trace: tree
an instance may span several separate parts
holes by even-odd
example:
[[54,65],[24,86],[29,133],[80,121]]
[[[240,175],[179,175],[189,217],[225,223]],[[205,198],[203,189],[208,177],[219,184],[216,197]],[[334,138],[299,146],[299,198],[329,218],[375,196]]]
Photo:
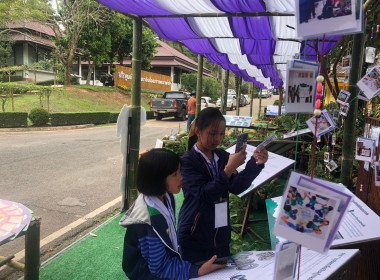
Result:
[[97,25],[92,19],[86,26],[80,37],[79,44],[79,48],[83,50],[83,58],[89,62],[89,66],[87,80],[87,84],[90,84],[91,74],[93,72],[94,66],[101,67],[102,64],[111,60],[110,56],[111,52],[111,36],[110,29],[104,26]]
[[55,0],[57,12],[54,12],[49,6],[45,9],[47,16],[46,24],[50,26],[54,32],[55,36],[54,43],[56,48],[55,50],[58,58],[62,63],[64,67],[64,86],[71,86],[71,80],[72,64],[77,50],[80,37],[85,27],[89,22],[91,20],[100,25],[108,21],[110,10],[93,0],[71,0],[61,1]]
[[[131,58],[132,49],[133,29],[133,20],[121,14],[117,13],[114,17],[113,21],[107,26],[110,30],[111,36],[111,51],[109,56],[111,59],[110,64],[115,60],[122,66],[125,58]],[[143,27],[142,52],[142,69],[147,70],[151,68],[150,58],[152,58],[156,52],[156,48],[158,44],[155,39],[158,38],[156,33],[154,33],[150,28]]]

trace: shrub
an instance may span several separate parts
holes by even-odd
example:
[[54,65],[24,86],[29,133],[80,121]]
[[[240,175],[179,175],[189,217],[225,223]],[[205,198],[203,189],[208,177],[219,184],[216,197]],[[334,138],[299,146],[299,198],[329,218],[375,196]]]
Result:
[[119,115],[119,112],[111,112],[110,115],[109,122],[112,123],[116,123]]
[[29,114],[29,118],[32,122],[34,126],[40,126],[47,125],[47,124],[49,121],[49,113],[43,108],[33,108]]
[[25,112],[4,112],[0,113],[0,127],[4,128],[21,127],[25,127],[27,126],[27,122],[28,114]]
[[110,112],[83,112],[81,113],[52,113],[51,116],[51,123],[53,126],[68,125],[94,124],[104,124],[109,123],[110,117]]

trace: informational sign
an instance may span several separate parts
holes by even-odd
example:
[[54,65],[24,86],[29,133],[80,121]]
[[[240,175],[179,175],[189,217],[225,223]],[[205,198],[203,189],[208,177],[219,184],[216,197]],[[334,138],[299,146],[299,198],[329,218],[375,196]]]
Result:
[[[274,105],[268,105],[266,108],[266,113],[264,113],[268,116],[278,116],[278,106]],[[285,108],[285,106],[281,106],[281,115],[284,115],[286,113]]]
[[[242,266],[236,265],[230,265],[225,268],[213,272],[201,277],[192,279],[203,280],[226,280],[249,279],[264,280],[273,279],[275,260],[275,254],[271,251],[250,251],[248,252],[242,252],[232,257],[234,259],[243,260],[246,265]],[[359,253],[359,249],[348,249],[330,250],[325,254],[321,254],[304,248],[301,253],[301,260],[300,279],[316,280],[317,279],[326,279],[338,270],[357,254]],[[298,272],[298,267],[297,269],[296,276]]]
[[243,116],[238,116],[224,115],[224,117],[226,121],[226,126],[235,127],[245,127],[249,128],[252,122],[253,117]]
[[[171,77],[169,76],[154,73],[146,71],[141,71],[141,88],[146,89],[158,90],[163,91],[170,91],[172,83],[171,81]],[[132,85],[132,68],[117,65],[115,75],[115,87],[121,86],[125,86],[131,89]]]
[[297,130],[299,131],[294,131],[286,133],[283,135],[283,139],[291,138],[292,137],[296,137],[298,135],[307,134],[305,133],[310,133],[311,131],[311,129],[309,128],[304,128],[306,129]]
[[[274,153],[268,152],[268,160],[265,164],[264,168],[261,172],[254,180],[249,188],[245,191],[238,195],[239,197],[243,197],[272,179],[278,174],[287,169],[294,164],[294,160],[283,157]],[[244,170],[245,166],[248,161],[252,156],[254,151],[257,148],[251,145],[247,145],[246,151],[247,153],[246,160],[244,164],[237,169],[240,173],[240,171]],[[235,150],[235,145],[226,150],[226,151],[232,154]]]
[[[380,217],[356,196],[347,189],[343,191],[352,196],[352,200],[347,209],[346,215],[343,218],[340,226],[332,243],[332,248],[341,247],[347,245],[361,243],[380,239]],[[271,245],[273,250],[279,241],[284,242],[285,240],[274,235],[273,234],[274,224],[280,211],[279,207],[281,199],[281,197],[275,197],[277,198],[267,199],[266,201],[269,227],[271,238]]]

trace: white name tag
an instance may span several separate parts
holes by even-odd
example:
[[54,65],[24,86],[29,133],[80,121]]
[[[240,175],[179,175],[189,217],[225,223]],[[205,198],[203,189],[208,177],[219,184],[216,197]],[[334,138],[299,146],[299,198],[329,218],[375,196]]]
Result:
[[228,225],[228,220],[227,213],[228,215],[227,206],[228,208],[227,202],[223,202],[215,204],[215,228],[223,227]]

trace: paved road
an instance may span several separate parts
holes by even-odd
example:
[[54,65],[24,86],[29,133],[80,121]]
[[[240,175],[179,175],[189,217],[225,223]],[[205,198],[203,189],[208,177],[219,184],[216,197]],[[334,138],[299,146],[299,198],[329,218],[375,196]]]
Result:
[[[41,250],[43,260],[76,239],[100,220],[121,207],[121,203],[117,199],[120,196],[119,183],[122,159],[119,140],[116,136],[116,126],[107,126],[70,130],[44,131],[10,132],[0,131],[0,172],[1,176],[0,191],[0,198],[22,203],[34,211],[35,215],[42,218],[41,229],[41,240],[46,240],[54,233],[53,241],[46,244]],[[186,121],[180,123],[173,118],[166,118],[160,121],[150,120],[141,129],[141,140],[140,151],[154,147],[157,138],[161,138],[172,130],[176,133],[179,128],[186,130]],[[7,256],[17,253],[24,249],[24,238],[19,238],[14,241],[2,246],[0,255]],[[88,214],[116,199],[116,203],[94,218],[86,218]],[[63,228],[83,217],[88,221],[75,228],[67,230],[65,234],[61,232]],[[262,100],[263,107],[273,103],[278,96]],[[254,100],[253,107],[253,115],[257,117],[258,107],[258,100]],[[249,105],[241,108],[240,115],[249,115]],[[7,269],[0,271],[0,279],[4,278],[11,270]],[[229,111],[228,114],[236,114],[236,111]],[[10,279],[16,279],[13,275]]]

